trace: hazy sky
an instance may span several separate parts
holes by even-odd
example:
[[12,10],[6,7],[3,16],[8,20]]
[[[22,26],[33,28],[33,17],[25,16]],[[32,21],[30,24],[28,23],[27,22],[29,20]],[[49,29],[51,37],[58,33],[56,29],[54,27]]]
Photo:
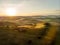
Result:
[[9,7],[14,8],[15,8],[17,15],[60,15],[60,0],[0,0],[0,14],[2,15],[6,15],[5,12],[6,8],[11,8]]

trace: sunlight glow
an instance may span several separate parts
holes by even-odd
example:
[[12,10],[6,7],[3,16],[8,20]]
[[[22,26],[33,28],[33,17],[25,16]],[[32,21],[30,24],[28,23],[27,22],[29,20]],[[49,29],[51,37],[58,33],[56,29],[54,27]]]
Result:
[[16,14],[16,9],[12,8],[7,8],[6,11],[6,15],[9,16],[15,16]]

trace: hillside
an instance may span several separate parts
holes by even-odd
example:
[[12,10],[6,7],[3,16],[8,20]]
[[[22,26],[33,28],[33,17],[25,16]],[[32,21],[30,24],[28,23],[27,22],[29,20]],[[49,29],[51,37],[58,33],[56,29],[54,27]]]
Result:
[[59,19],[53,20],[55,19],[51,20],[53,19],[49,20],[37,18],[41,20],[36,21],[38,20],[34,20],[36,19],[31,17],[31,19],[23,17],[22,18],[18,17],[20,18],[16,20],[7,19],[5,18],[4,20],[0,20],[0,45],[56,45],[54,44],[59,45],[60,45],[59,40],[60,40],[59,35],[60,33],[59,28],[60,30],[59,23],[60,22]]

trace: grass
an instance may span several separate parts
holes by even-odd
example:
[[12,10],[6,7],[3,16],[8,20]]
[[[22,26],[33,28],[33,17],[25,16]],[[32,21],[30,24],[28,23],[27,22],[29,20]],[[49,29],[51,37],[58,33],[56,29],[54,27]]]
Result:
[[[57,31],[56,32],[57,28],[56,30],[57,27],[54,25],[55,26],[51,25],[53,26],[49,27],[48,32],[47,30],[46,34],[42,32],[44,32],[43,29],[39,28],[40,29],[26,29],[28,30],[24,29],[27,31],[19,31],[15,29],[3,28],[5,27],[0,28],[0,45],[41,45],[43,44],[41,43],[45,43],[43,45],[44,45],[47,43],[48,45],[48,42],[52,41],[56,35],[55,35]],[[37,37],[41,35],[42,37],[41,33],[43,33],[43,35],[42,39],[40,39]],[[47,37],[47,38],[46,39],[46,37]],[[43,41],[44,42],[42,42],[42,41]],[[30,43],[31,43],[32,44],[30,44]]]

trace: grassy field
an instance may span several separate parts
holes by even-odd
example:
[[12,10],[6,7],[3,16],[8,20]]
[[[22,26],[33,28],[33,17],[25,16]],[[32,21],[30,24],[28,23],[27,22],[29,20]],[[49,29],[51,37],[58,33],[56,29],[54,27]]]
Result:
[[[35,28],[31,29],[30,28],[19,28],[19,29],[13,28],[12,29],[7,27],[0,27],[0,45],[52,45],[53,43],[54,42],[55,45],[55,42],[56,42],[56,45],[59,45],[59,44],[57,44],[57,43],[59,43],[59,41],[57,42],[57,40],[59,40],[59,37],[58,37],[60,33],[57,35],[57,30],[58,30],[57,28],[59,28],[57,26],[52,24],[51,26],[48,27],[47,29],[45,26],[44,28],[37,28],[35,29]],[[54,42],[54,40],[56,41]],[[56,40],[55,37],[56,37]],[[58,37],[58,39],[57,38]],[[57,37],[56,36],[57,36]]]

